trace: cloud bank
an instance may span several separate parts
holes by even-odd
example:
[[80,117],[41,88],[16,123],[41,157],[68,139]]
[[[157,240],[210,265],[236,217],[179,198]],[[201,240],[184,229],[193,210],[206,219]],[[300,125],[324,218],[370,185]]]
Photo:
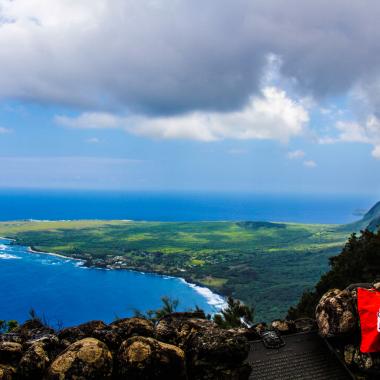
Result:
[[295,0],[235,0],[211,0],[206,2],[197,0],[81,0],[75,1],[55,0],[53,5],[50,0],[0,0],[0,96],[44,102],[54,102],[94,110],[127,109],[137,113],[151,113],[163,115],[204,110],[227,111],[241,109],[253,96],[258,95],[268,54],[274,54],[282,58],[281,75],[292,80],[301,92],[317,98],[339,94],[357,86],[372,97],[374,106],[379,103],[380,64],[380,29],[378,25],[380,3],[375,1],[317,0],[302,2]]
[[210,0],[206,2],[198,0],[80,0],[76,1],[58,0],[0,0],[0,99],[12,99],[71,107],[79,117],[57,116],[56,123],[75,128],[120,128],[134,134],[156,138],[213,141],[223,139],[273,139],[285,141],[304,132],[311,117],[306,98],[316,105],[346,94],[354,100],[352,120],[336,120],[336,135],[322,138],[321,142],[355,141],[373,144],[373,157],[380,157],[380,30],[378,23],[380,3],[372,0],[351,1],[341,0],[312,0],[304,2],[297,0]]
[[261,97],[253,97],[242,110],[229,112],[193,112],[182,115],[172,115],[163,117],[135,116],[120,117],[104,113],[84,113],[77,117],[58,116],[54,119],[58,124],[72,128],[96,129],[101,128],[120,128],[132,133],[153,138],[176,139],[190,139],[202,141],[213,141],[223,139],[275,139],[286,142],[292,137],[301,134],[309,119],[308,112],[302,105],[289,98],[285,92],[273,87],[268,87],[263,90]]

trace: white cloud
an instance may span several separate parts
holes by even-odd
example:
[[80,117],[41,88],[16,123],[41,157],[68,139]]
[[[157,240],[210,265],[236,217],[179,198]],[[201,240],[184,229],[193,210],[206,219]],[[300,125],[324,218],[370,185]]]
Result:
[[380,119],[373,114],[371,114],[361,123],[354,121],[338,121],[335,125],[337,136],[324,136],[319,139],[319,143],[324,144],[331,144],[340,142],[357,143],[361,143],[368,144],[373,146],[372,155],[375,158],[380,159]]
[[308,168],[313,168],[317,167],[317,163],[313,160],[305,160],[303,163],[304,166]]
[[302,134],[309,119],[308,111],[297,101],[292,99],[283,91],[275,87],[267,87],[262,90],[261,96],[252,97],[247,105],[239,111],[227,112],[194,112],[181,115],[151,117],[138,115],[122,117],[106,113],[85,113],[75,118],[64,116],[56,116],[55,121],[61,125],[73,128],[120,128],[132,133],[153,138],[174,139],[189,139],[203,141],[212,141],[224,139],[274,139],[286,142],[292,137]]
[[300,159],[304,157],[305,156],[305,152],[302,150],[294,150],[296,151],[292,151],[288,152],[287,157],[290,159]]
[[372,151],[372,156],[377,159],[380,159],[380,145],[376,145]]

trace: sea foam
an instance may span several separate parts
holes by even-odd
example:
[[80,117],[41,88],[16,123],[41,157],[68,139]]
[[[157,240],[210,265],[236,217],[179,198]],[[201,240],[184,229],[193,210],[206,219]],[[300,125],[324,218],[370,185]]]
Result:
[[181,280],[194,290],[201,295],[206,299],[208,304],[214,308],[219,311],[223,309],[227,306],[226,300],[221,296],[217,294],[212,292],[209,288],[199,286],[195,284],[189,283],[186,280],[182,279]]
[[0,254],[0,259],[5,260],[17,259],[21,259],[22,258],[14,255],[13,255],[5,253],[6,254]]

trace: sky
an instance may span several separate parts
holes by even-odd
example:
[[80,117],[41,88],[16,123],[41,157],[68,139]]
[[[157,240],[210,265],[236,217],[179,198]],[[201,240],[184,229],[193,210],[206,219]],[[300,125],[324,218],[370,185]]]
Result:
[[378,194],[380,190],[380,29],[378,21],[380,3],[373,0],[233,0],[15,0],[0,0],[0,172],[0,188],[22,188],[175,191],[217,191]]

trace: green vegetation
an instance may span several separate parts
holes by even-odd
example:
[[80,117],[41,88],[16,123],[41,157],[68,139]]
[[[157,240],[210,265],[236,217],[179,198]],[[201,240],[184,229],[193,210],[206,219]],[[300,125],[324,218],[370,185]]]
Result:
[[328,269],[329,258],[340,252],[350,234],[371,223],[380,215],[380,206],[376,205],[359,223],[344,226],[336,225],[258,222],[155,222],[101,221],[11,222],[0,223],[0,235],[16,239],[16,243],[29,246],[36,250],[52,252],[86,260],[87,265],[125,269],[134,269],[150,272],[162,273],[183,277],[189,281],[209,287],[219,293],[242,300],[249,306],[254,306],[256,320],[268,320],[285,316],[289,307],[297,302],[304,291],[311,288]]
[[352,234],[341,253],[337,256],[329,258],[331,267],[330,271],[323,275],[313,291],[306,291],[297,306],[290,308],[288,315],[291,319],[302,317],[314,317],[316,305],[324,293],[333,288],[344,289],[350,284],[359,283],[370,283],[380,281],[380,231],[374,233],[368,230],[364,230],[359,237],[355,234]]
[[6,320],[0,320],[0,334],[5,333],[11,332],[14,328],[18,327],[18,322],[14,320],[4,321]]
[[244,304],[240,300],[235,300],[231,297],[228,297],[227,306],[220,314],[215,314],[213,319],[219,327],[228,329],[233,328],[246,327],[252,325],[254,321],[254,309]]
[[38,250],[57,253],[87,260],[88,265],[109,265],[116,268],[135,269],[181,276],[192,282],[199,283],[225,295],[240,299],[251,306],[255,306],[257,319],[266,319],[277,318],[285,314],[290,305],[295,304],[304,290],[312,286],[328,268],[328,257],[339,252],[349,234],[333,225],[318,225],[262,223],[242,222],[238,223],[226,222],[167,223],[112,221],[74,221],[72,222],[22,222],[0,223],[0,235],[15,238],[17,243],[30,246]]

